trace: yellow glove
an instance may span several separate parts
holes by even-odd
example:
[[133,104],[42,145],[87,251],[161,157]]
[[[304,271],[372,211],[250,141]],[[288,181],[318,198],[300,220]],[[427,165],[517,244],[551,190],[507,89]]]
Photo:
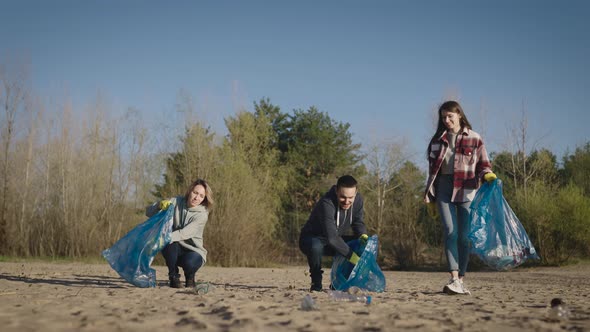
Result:
[[359,237],[359,241],[360,240],[362,244],[366,244],[366,243],[368,240],[368,236],[367,234],[363,234]]
[[437,217],[439,216],[437,207],[435,202],[430,202],[426,204],[427,210],[428,215],[432,218],[435,219],[439,218]]
[[357,264],[360,258],[357,254],[353,252],[351,257],[349,258],[349,262],[355,265]]
[[170,200],[163,200],[159,202],[159,209],[161,210],[165,210],[170,206],[171,202]]
[[497,179],[497,176],[492,172],[488,173],[487,172],[484,176],[484,180],[487,182],[489,182],[493,181]]

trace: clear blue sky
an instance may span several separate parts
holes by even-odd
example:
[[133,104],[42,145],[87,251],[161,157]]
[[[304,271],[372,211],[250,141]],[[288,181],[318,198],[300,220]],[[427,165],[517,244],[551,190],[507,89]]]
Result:
[[224,134],[223,116],[234,114],[240,106],[252,111],[254,102],[265,96],[284,111],[316,107],[338,121],[350,123],[354,139],[364,145],[402,138],[409,140],[408,149],[419,162],[434,127],[433,114],[438,104],[450,96],[459,98],[475,130],[483,134],[490,151],[506,149],[510,141],[507,129],[519,120],[523,103],[528,114],[530,139],[561,157],[569,146],[570,151],[589,140],[590,111],[590,1],[163,1],[1,1],[0,5],[0,56],[17,53],[30,55],[33,85],[37,93],[47,99],[59,97],[66,89],[76,104],[90,103],[99,91],[121,110],[131,107],[138,108],[147,119],[173,111],[181,88],[193,95],[205,121],[218,133]]

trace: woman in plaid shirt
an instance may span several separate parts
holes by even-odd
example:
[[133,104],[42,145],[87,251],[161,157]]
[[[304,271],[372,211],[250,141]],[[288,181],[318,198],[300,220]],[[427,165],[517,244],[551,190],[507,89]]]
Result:
[[448,294],[470,294],[463,281],[468,264],[469,256],[469,243],[468,238],[470,205],[480,184],[480,180],[493,181],[497,177],[492,171],[490,162],[481,136],[473,130],[462,109],[457,101],[446,101],[439,108],[437,129],[430,142],[428,148],[429,173],[424,200],[427,204],[429,214],[435,219],[439,213],[445,230],[445,251],[451,278],[442,291]]

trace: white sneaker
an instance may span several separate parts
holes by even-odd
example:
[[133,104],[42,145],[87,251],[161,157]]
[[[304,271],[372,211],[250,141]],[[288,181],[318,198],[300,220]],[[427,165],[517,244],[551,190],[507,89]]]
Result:
[[459,279],[453,279],[451,278],[448,283],[448,284],[444,286],[443,291],[445,293],[450,295],[455,294],[465,294],[463,290],[463,287]]
[[463,280],[459,279],[462,289],[463,293],[467,295],[471,295],[471,293],[467,288],[464,283]]

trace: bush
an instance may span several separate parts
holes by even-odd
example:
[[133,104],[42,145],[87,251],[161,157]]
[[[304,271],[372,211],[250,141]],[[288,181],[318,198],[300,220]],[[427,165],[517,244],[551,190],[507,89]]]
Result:
[[539,252],[543,264],[558,265],[569,263],[574,257],[583,256],[587,253],[590,240],[590,199],[584,196],[581,189],[573,184],[557,189],[557,192],[552,188],[541,182],[537,182],[532,185],[527,198],[517,194],[515,208],[516,212]]

